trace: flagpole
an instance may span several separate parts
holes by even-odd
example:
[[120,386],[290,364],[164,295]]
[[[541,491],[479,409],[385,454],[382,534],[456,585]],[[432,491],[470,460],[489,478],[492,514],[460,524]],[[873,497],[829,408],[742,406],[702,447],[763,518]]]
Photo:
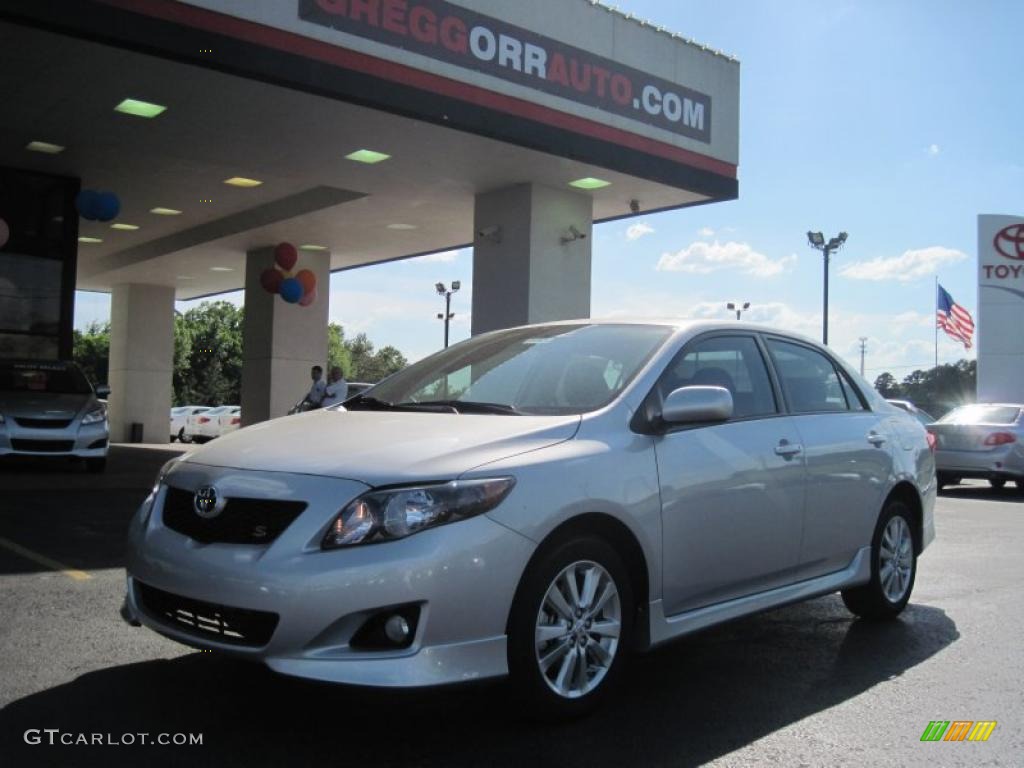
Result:
[[935,340],[935,367],[938,368],[938,325],[937,321],[938,311],[938,279],[936,273],[933,294],[935,307],[934,308],[933,316]]

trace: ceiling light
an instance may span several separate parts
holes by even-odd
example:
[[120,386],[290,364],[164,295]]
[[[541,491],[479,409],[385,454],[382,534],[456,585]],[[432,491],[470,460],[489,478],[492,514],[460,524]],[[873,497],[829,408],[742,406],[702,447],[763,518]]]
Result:
[[25,147],[27,150],[49,154],[57,154],[64,151],[65,147],[63,146],[41,141],[30,141]]
[[360,149],[345,156],[346,159],[366,164],[375,164],[389,159],[391,156],[387,154],[367,149]]
[[98,244],[104,241],[100,238],[82,236],[78,238],[78,242],[85,244]]
[[315,244],[304,244],[299,246],[299,250],[303,251],[312,252],[321,252],[329,250],[326,246]]
[[111,229],[125,231],[134,231],[139,229],[140,227],[136,225],[124,223],[116,223],[111,225]]
[[150,213],[158,215],[169,216],[173,216],[180,215],[182,211],[175,209],[163,207],[154,207],[156,208],[150,209]]
[[611,182],[597,178],[591,177],[583,177],[585,178],[578,179],[569,183],[569,185],[576,188],[589,190],[598,189],[605,187],[610,186]]
[[232,186],[243,188],[250,188],[257,187],[263,184],[263,181],[242,177],[233,177],[225,180],[223,183]]
[[135,116],[146,118],[153,118],[163,113],[167,107],[157,104],[129,98],[119,103],[115,108],[115,111]]
[[418,228],[416,225],[407,224],[403,223],[393,223],[387,225],[387,228],[391,230],[404,231],[414,230]]
[[216,266],[210,268],[210,271],[219,272],[231,272],[235,269],[224,267]]

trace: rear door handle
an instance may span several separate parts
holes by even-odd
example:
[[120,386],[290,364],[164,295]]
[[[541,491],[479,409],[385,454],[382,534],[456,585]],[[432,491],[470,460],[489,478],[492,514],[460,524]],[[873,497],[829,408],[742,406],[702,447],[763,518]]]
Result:
[[887,442],[887,438],[879,433],[873,431],[868,433],[867,438],[868,442],[869,442],[876,447],[880,447]]
[[787,440],[783,439],[779,443],[774,449],[776,454],[788,458],[797,455],[802,452],[802,445],[791,443]]

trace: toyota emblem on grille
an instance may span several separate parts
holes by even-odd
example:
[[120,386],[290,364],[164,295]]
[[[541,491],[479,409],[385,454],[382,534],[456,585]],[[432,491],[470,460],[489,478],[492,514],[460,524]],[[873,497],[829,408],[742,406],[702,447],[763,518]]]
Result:
[[211,485],[199,487],[195,492],[193,500],[193,506],[194,510],[199,517],[206,519],[211,519],[219,515],[222,511],[226,503],[226,499],[220,497],[216,488]]

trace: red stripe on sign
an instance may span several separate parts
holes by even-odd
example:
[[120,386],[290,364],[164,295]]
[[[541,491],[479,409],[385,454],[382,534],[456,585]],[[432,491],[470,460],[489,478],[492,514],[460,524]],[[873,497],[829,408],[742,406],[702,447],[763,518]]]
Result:
[[170,0],[96,0],[112,7],[227,36],[265,47],[376,76],[393,82],[465,101],[486,108],[515,115],[663,158],[730,178],[737,178],[737,167],[724,161],[520,99],[508,96],[290,32]]

